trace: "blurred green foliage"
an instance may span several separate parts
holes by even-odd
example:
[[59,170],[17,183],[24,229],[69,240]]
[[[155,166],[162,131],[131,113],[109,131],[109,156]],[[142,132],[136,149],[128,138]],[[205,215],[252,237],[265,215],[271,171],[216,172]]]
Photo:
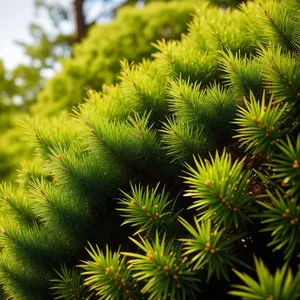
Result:
[[[2,60],[0,60],[0,112],[7,110],[5,109],[9,109],[8,106],[12,104],[12,97],[15,93],[17,87],[13,79],[8,77],[7,72],[5,68]],[[3,126],[3,120],[1,117],[0,125]]]
[[1,130],[0,139],[0,179],[5,178],[9,179],[12,173],[16,167],[17,163],[21,158],[18,156],[24,157],[24,152],[22,152],[22,144],[20,143],[20,139],[21,133],[17,127],[16,129],[16,124],[21,116],[23,116],[22,109],[21,107],[14,104],[14,97],[18,92],[20,88],[15,82],[12,74],[9,74],[5,68],[3,63],[4,62],[0,61],[0,126]]

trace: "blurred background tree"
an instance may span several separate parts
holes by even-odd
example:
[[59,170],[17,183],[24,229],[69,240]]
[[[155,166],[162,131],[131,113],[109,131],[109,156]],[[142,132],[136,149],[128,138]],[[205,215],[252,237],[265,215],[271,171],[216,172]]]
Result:
[[22,107],[15,104],[13,100],[15,96],[19,93],[19,86],[16,84],[12,73],[5,69],[4,65],[2,60],[0,60],[0,126],[1,130],[0,139],[0,178],[6,178],[8,174],[12,173],[12,168],[16,163],[12,162],[13,158],[9,154],[13,152],[14,139],[12,135],[8,136],[7,133],[11,131],[11,128],[14,128],[15,124],[15,118],[22,111]]

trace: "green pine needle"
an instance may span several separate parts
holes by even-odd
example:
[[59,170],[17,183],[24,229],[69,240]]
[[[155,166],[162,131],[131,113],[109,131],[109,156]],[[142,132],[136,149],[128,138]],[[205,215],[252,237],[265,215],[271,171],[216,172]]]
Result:
[[272,203],[261,202],[263,201],[256,201],[266,209],[263,213],[255,216],[262,218],[261,224],[266,224],[262,231],[271,232],[272,240],[267,246],[273,247],[273,251],[282,249],[285,255],[284,257],[287,261],[294,257],[298,256],[300,253],[300,229],[299,231],[300,209],[299,204],[295,198],[289,198],[285,199],[280,192],[276,189],[276,194],[266,191]]
[[193,155],[198,154],[204,154],[211,148],[211,144],[207,135],[203,127],[194,128],[190,126],[180,118],[177,119],[173,118],[168,118],[166,122],[163,122],[164,127],[160,131],[162,134],[161,140],[163,144],[163,148],[167,151],[168,156],[170,156],[173,162],[181,163],[192,160]]
[[139,291],[137,290],[135,281],[132,277],[131,272],[126,265],[125,257],[121,258],[119,251],[113,252],[106,246],[105,253],[99,249],[98,244],[94,249],[89,243],[90,249],[86,249],[92,260],[82,261],[83,265],[78,266],[86,270],[81,274],[85,276],[84,283],[91,291],[95,291],[95,295],[100,299],[118,299],[123,300],[132,298],[139,299]]
[[210,161],[201,159],[194,158],[196,169],[187,164],[188,171],[186,172],[187,176],[183,177],[190,186],[185,195],[196,199],[189,209],[196,209],[200,220],[204,220],[211,219],[218,224],[222,224],[226,229],[245,227],[249,222],[252,223],[251,219],[248,217],[247,212],[254,209],[252,208],[253,197],[248,190],[248,185],[251,173],[251,171],[243,172],[243,161],[236,160],[232,163],[231,157],[224,148],[221,157],[217,151],[214,158],[210,153]]
[[297,27],[295,23],[291,21],[292,14],[289,8],[286,4],[286,1],[284,2],[271,1],[263,4],[259,3],[260,7],[259,24],[262,29],[263,27],[262,33],[266,43],[272,43],[279,46],[283,47],[287,51],[300,51],[300,41],[296,38],[298,37],[296,29]]
[[271,91],[276,97],[276,101],[284,103],[282,104],[288,103],[290,107],[290,113],[295,116],[300,113],[300,107],[299,103],[300,95],[300,65],[299,60],[292,55],[291,52],[285,53],[283,51],[280,47],[271,46],[267,48],[261,47],[259,53],[261,58],[259,58],[263,74],[264,79],[265,87],[271,90]]
[[122,216],[126,219],[122,224],[130,224],[138,229],[135,233],[136,234],[143,232],[146,234],[156,232],[156,230],[168,230],[172,224],[176,219],[178,214],[173,212],[171,203],[175,204],[174,200],[169,200],[169,194],[165,192],[165,188],[159,193],[159,184],[157,184],[155,188],[151,189],[147,186],[146,189],[140,186],[133,186],[131,183],[131,193],[129,194],[123,192],[124,197],[118,200],[121,207],[116,209],[122,212]]
[[271,179],[280,180],[283,187],[287,188],[286,194],[289,195],[298,197],[300,190],[300,135],[299,133],[296,140],[293,144],[290,137],[287,136],[287,142],[281,141],[281,143],[278,143],[277,146],[281,153],[276,153],[271,164],[274,174]]
[[87,300],[91,298],[92,294],[88,292],[88,290],[83,284],[83,278],[80,274],[79,269],[69,269],[63,264],[60,271],[56,271],[57,277],[56,279],[52,279],[50,280],[52,284],[50,289],[55,291],[53,291],[54,299],[77,300]]
[[242,273],[236,270],[233,270],[236,274],[244,283],[244,285],[231,285],[235,290],[229,292],[230,295],[236,296],[246,300],[254,299],[259,300],[271,300],[275,299],[286,300],[294,300],[299,299],[300,291],[300,269],[294,278],[290,267],[289,269],[286,263],[281,269],[277,268],[275,275],[272,275],[264,264],[262,260],[255,257],[254,258],[258,280],[259,281],[255,280],[245,273]]
[[133,273],[133,277],[139,282],[145,284],[141,290],[143,294],[147,294],[147,299],[151,300],[162,299],[197,299],[195,293],[199,291],[197,284],[199,280],[194,272],[189,269],[187,259],[181,257],[181,251],[179,247],[174,241],[166,242],[166,235],[164,234],[161,240],[156,232],[156,237],[154,241],[148,240],[140,237],[141,242],[130,238],[145,254],[132,253],[126,252],[122,254],[133,258],[128,262]]
[[261,100],[256,100],[252,92],[250,95],[250,100],[245,99],[245,107],[241,106],[239,107],[236,120],[233,122],[239,126],[237,130],[238,134],[234,137],[239,139],[240,146],[245,146],[246,150],[251,150],[253,154],[257,154],[274,150],[274,144],[279,142],[286,133],[285,126],[285,120],[287,112],[287,103],[283,106],[280,105],[274,106],[272,97],[266,106],[266,97],[265,92],[262,96]]
[[227,85],[229,85],[231,89],[238,97],[240,99],[245,96],[249,96],[251,92],[255,95],[258,95],[261,91],[262,86],[263,82],[261,68],[257,59],[254,58],[250,59],[246,57],[241,57],[240,53],[233,54],[232,52],[228,51],[227,52],[223,51],[222,56],[220,60],[222,69],[225,73],[224,77]]
[[234,257],[232,253],[234,242],[242,236],[240,235],[229,236],[224,234],[224,229],[219,231],[219,228],[213,228],[210,219],[200,222],[194,217],[195,226],[190,225],[189,223],[182,218],[179,218],[180,223],[187,229],[192,236],[192,238],[184,238],[179,240],[183,242],[185,252],[182,255],[191,255],[191,262],[193,265],[193,270],[203,269],[206,265],[208,266],[207,283],[215,272],[220,281],[223,276],[229,282],[229,276],[230,268],[237,264],[239,264],[245,267],[250,268],[250,267],[240,260]]

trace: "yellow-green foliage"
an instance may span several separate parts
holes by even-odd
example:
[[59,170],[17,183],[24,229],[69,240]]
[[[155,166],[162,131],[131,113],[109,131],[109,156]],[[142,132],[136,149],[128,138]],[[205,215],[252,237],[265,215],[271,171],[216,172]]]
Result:
[[0,131],[0,180],[5,178],[10,179],[10,175],[15,174],[15,170],[20,161],[20,157],[26,157],[24,147],[20,141],[22,134],[22,130],[18,127],[16,129],[16,125],[24,115],[21,111],[20,107],[13,104],[13,97],[18,90],[18,87],[13,80],[7,76],[7,71],[4,67],[3,63],[0,59]]
[[300,153],[299,117],[300,79],[298,75],[300,54],[299,39],[299,1],[258,0],[242,5],[240,10],[228,10],[213,8],[204,3],[200,4],[188,33],[181,42],[161,41],[156,46],[159,50],[153,61],[145,60],[138,64],[122,63],[121,84],[107,88],[102,92],[89,92],[87,102],[51,122],[34,120],[28,124],[30,142],[34,144],[41,162],[23,173],[23,189],[14,190],[9,184],[0,185],[0,273],[0,282],[10,297],[17,300],[62,299],[179,299],[227,299],[228,292],[243,299],[298,300],[300,293],[300,229],[299,225]]
[[7,116],[1,115],[0,114],[0,118],[8,117],[10,120],[10,124],[11,128],[8,129],[1,127],[2,131],[0,135],[0,180],[5,179],[15,179],[17,173],[15,169],[20,167],[20,162],[25,159],[29,157],[31,152],[28,147],[24,146],[25,141],[22,141],[23,133],[23,129],[19,125],[19,120],[25,119],[24,114],[20,113],[9,113]]
[[75,46],[73,58],[69,59],[63,61],[62,71],[52,78],[48,83],[44,91],[42,91],[38,97],[38,103],[33,111],[45,114],[55,114],[58,110],[65,109],[69,109],[83,100],[86,94],[85,88],[89,88],[101,90],[103,84],[110,84],[116,82],[119,72],[120,66],[119,62],[125,58],[131,61],[139,62],[142,58],[149,57],[154,50],[150,43],[162,38],[169,39],[179,39],[181,34],[185,32],[187,28],[186,23],[191,19],[191,15],[198,0],[190,0],[186,1],[178,1],[162,2],[156,1],[143,8],[124,7],[118,13],[114,21],[106,25],[95,26],[91,29],[87,38],[80,44]]

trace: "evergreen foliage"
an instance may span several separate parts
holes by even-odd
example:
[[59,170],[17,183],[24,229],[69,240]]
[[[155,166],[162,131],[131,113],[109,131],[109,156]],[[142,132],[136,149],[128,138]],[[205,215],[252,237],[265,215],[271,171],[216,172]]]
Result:
[[[266,0],[261,5],[256,1],[241,5],[239,9],[218,9],[206,3],[200,4],[187,33],[180,42],[157,42],[158,52],[152,61],[146,60],[138,64],[122,63],[121,84],[105,88],[103,92],[89,92],[88,101],[78,106],[69,117],[57,118],[50,123],[32,120],[27,127],[30,142],[35,144],[42,166],[23,171],[21,188],[15,192],[7,184],[3,184],[1,190],[0,224],[1,232],[0,279],[6,293],[13,299],[50,299],[56,298],[104,299],[226,299],[233,295],[246,299],[298,299],[300,295],[299,272],[300,245],[299,228],[299,173],[300,167],[298,99],[300,81],[298,77],[299,51],[297,44],[299,1]],[[255,275],[253,266],[256,270],[258,282],[252,279]]]

